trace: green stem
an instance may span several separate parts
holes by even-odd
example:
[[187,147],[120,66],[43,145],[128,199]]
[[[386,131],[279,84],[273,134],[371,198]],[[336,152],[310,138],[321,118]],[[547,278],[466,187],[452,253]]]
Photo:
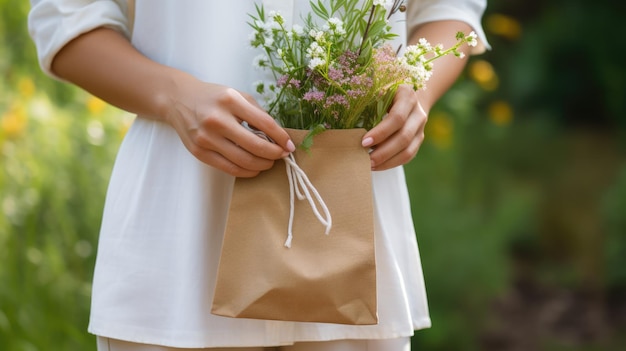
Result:
[[465,43],[465,41],[459,41],[458,43],[453,46],[441,52],[437,55],[425,61],[424,64],[426,64],[430,63],[435,60],[439,58],[447,55],[459,48],[461,45]]
[[367,40],[367,38],[373,17],[376,11],[376,6],[372,5],[370,12],[370,15],[368,19],[367,23],[358,52],[358,56],[360,57],[362,51],[365,43]]

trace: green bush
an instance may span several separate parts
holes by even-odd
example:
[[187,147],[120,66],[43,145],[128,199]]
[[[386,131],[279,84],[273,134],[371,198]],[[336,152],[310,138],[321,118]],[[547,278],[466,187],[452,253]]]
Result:
[[0,282],[0,344],[8,350],[47,350],[51,345],[66,350],[86,350],[85,345],[94,343],[85,331],[89,307],[90,285],[104,194],[114,155],[126,124],[125,115],[82,93],[76,93],[74,101],[59,109],[43,92],[37,91],[29,77],[21,77],[15,90],[2,85],[2,90],[11,92],[0,101],[1,125],[0,135],[1,159],[4,171],[0,174],[0,197],[3,216],[0,217]]

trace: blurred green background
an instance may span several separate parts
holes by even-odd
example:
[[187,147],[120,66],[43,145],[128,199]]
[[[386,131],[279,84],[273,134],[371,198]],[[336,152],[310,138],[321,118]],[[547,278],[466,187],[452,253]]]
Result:
[[[606,0],[492,1],[483,21],[494,50],[471,59],[464,75],[432,112],[427,129],[427,139],[416,159],[406,168],[434,327],[417,333],[413,340],[413,350],[626,350],[626,58],[626,3]],[[0,349],[11,351],[58,350],[95,350],[95,338],[86,333],[92,272],[105,190],[115,153],[132,117],[79,90],[45,77],[37,67],[35,51],[26,31],[27,1],[0,0],[0,205]]]

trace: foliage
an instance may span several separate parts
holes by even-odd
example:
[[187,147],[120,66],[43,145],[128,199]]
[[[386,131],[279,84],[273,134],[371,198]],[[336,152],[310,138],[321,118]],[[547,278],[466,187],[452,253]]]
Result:
[[23,351],[55,349],[66,350],[83,350],[96,349],[93,337],[86,333],[93,267],[104,194],[115,151],[128,124],[127,116],[109,107],[105,103],[71,87],[43,76],[36,64],[34,48],[28,37],[25,24],[28,2],[1,1],[0,6],[0,89],[0,160],[3,170],[0,174],[0,328],[0,343],[2,350]]
[[[310,0],[311,11],[304,15],[304,28],[297,24],[288,29],[281,14],[273,11],[266,15],[264,8],[257,5],[257,15],[250,15],[253,31],[250,44],[264,53],[255,58],[255,67],[272,72],[275,81],[254,83],[256,91],[267,99],[268,111],[286,127],[306,130],[364,128],[368,130],[380,122],[388,110],[400,85],[407,84],[417,90],[423,88],[431,75],[434,61],[449,54],[464,57],[458,49],[463,45],[477,46],[476,34],[457,33],[457,43],[446,50],[440,45],[432,46],[423,38],[417,45],[410,45],[398,56],[396,48],[392,48],[388,41],[397,36],[391,32],[390,22],[394,13],[404,8],[403,1],[396,0],[387,5],[385,1],[332,0],[326,5],[321,1]],[[311,135],[304,142],[310,143]]]
[[114,154],[125,125],[119,112],[106,107],[102,101],[77,93],[75,101],[62,109],[57,108],[42,91],[37,91],[33,82],[27,77],[21,77],[18,91],[12,91],[3,84],[2,90],[11,92],[0,101],[2,128],[0,132],[1,162],[4,170],[0,175],[0,196],[3,216],[0,216],[0,256],[2,260],[0,271],[0,342],[6,350],[44,350],[55,344],[60,349],[85,349],[84,344],[94,342],[85,332],[89,302],[91,277],[95,254],[96,240],[102,209],[102,201]]

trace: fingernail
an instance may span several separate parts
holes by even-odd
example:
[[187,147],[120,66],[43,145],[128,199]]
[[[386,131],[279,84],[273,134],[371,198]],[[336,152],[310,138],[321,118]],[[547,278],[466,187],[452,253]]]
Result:
[[364,147],[368,147],[372,145],[373,143],[373,138],[369,137],[362,140],[362,146]]
[[294,144],[291,140],[288,140],[287,144],[287,148],[289,152],[292,152],[296,150],[296,148]]

